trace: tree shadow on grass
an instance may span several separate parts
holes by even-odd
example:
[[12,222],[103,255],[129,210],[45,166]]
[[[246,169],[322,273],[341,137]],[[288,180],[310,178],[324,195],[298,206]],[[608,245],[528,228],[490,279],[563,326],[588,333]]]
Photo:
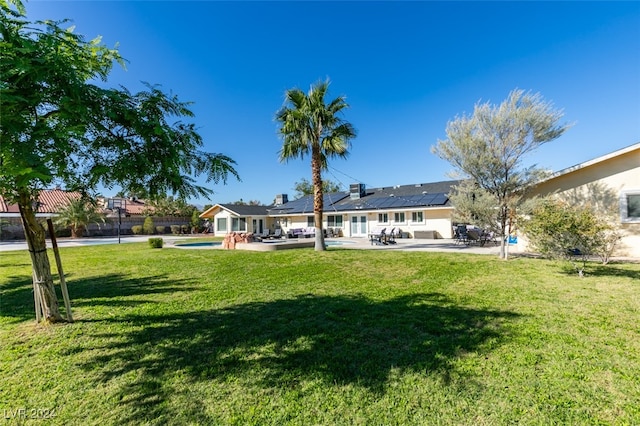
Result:
[[160,386],[149,386],[149,381],[161,383],[164,376],[169,382],[176,372],[188,376],[187,381],[228,380],[268,388],[290,387],[303,380],[320,380],[329,385],[353,385],[367,388],[373,392],[384,392],[392,370],[441,374],[445,381],[450,372],[451,360],[473,351],[497,344],[507,338],[504,322],[516,317],[515,313],[459,307],[441,294],[417,294],[377,302],[360,296],[319,296],[309,295],[261,303],[249,303],[221,309],[157,316],[126,316],[105,321],[126,321],[135,330],[127,334],[106,334],[95,337],[110,343],[99,349],[101,354],[86,364],[87,370],[95,371],[96,366],[104,366],[100,372],[100,381],[108,382],[136,370],[139,380],[126,386],[129,391],[143,392],[133,397],[128,415],[135,413],[139,420],[170,415],[166,404],[162,404],[162,395],[170,391]]
[[[74,279],[73,274],[66,274],[66,281],[71,301],[72,314],[74,307],[99,305],[108,306],[130,307],[153,302],[132,297],[162,293],[173,293],[177,291],[186,291],[194,289],[182,282],[159,275],[146,277],[133,278],[120,274],[109,274],[78,279]],[[11,317],[13,322],[27,321],[35,318],[33,294],[33,285],[30,278],[20,277],[9,277],[7,283],[0,286],[0,317]],[[54,279],[60,309],[64,316],[64,304],[58,278]]]

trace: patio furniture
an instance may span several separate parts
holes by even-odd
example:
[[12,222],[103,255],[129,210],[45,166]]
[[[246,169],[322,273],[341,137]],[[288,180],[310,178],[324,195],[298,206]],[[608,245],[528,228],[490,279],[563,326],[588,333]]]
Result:
[[381,228],[383,229],[376,229],[369,233],[369,239],[371,243],[372,246],[374,244],[379,245],[383,245],[387,243],[384,241],[386,228]]
[[457,244],[461,243],[468,244],[469,239],[468,237],[468,233],[466,225],[459,225],[456,227],[455,234],[455,243]]

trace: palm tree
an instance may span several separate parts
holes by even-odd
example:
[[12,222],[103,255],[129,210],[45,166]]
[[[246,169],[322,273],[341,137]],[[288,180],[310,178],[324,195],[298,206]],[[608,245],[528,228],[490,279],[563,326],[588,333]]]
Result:
[[62,226],[71,228],[71,238],[81,238],[84,231],[90,223],[105,223],[105,216],[99,212],[94,203],[84,198],[76,198],[71,200],[60,209],[54,223]]
[[323,196],[322,173],[328,166],[327,159],[335,157],[347,158],[350,140],[356,136],[356,132],[351,124],[341,119],[338,115],[343,109],[348,108],[345,97],[341,96],[326,104],[324,98],[330,83],[328,79],[312,85],[307,95],[297,88],[286,90],[284,106],[276,113],[276,119],[280,124],[279,134],[283,140],[283,145],[279,155],[280,162],[285,162],[294,158],[303,158],[308,154],[311,159],[311,167],[314,199],[315,251],[325,250],[322,222],[323,208]]

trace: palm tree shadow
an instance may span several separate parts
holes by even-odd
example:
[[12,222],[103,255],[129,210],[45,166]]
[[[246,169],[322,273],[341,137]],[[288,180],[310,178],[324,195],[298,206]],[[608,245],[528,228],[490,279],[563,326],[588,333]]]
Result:
[[[135,331],[117,338],[86,365],[89,370],[98,365],[110,365],[101,371],[100,380],[108,381],[133,370],[143,371],[146,378],[158,378],[180,370],[195,380],[224,380],[230,378],[249,378],[254,385],[270,388],[290,385],[306,379],[321,380],[328,384],[353,384],[377,392],[384,392],[391,370],[410,371],[448,375],[452,359],[481,348],[490,341],[502,342],[507,336],[503,323],[517,314],[512,313],[459,307],[440,294],[419,294],[382,301],[374,301],[361,296],[318,296],[308,295],[262,303],[250,303],[222,309],[156,316],[126,316],[106,321],[128,321]],[[110,335],[103,340],[112,342],[116,336]],[[153,356],[144,356],[151,346]]]

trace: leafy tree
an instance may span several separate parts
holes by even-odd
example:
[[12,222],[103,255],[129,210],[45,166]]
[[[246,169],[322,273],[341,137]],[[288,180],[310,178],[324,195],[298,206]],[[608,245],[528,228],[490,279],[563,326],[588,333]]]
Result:
[[349,152],[350,140],[356,136],[356,131],[350,123],[343,120],[339,115],[348,106],[343,95],[325,104],[325,98],[329,85],[329,80],[318,82],[310,88],[307,94],[296,88],[288,90],[285,95],[285,105],[276,113],[276,119],[280,126],[279,132],[283,142],[279,155],[280,161],[285,162],[295,158],[303,158],[308,155],[311,160],[311,170],[314,200],[315,250],[321,251],[325,250],[322,220],[323,210],[323,187],[321,173],[328,168],[328,159],[336,157],[346,158]]
[[98,38],[89,41],[62,26],[66,21],[27,22],[22,2],[13,0],[14,8],[5,0],[0,0],[0,43],[2,47],[0,58],[0,114],[1,119],[0,170],[0,193],[9,201],[18,204],[33,267],[33,280],[44,319],[51,322],[63,321],[54,289],[50,265],[46,251],[45,232],[36,219],[34,207],[39,189],[49,186],[53,181],[63,183],[69,189],[90,193],[100,184],[108,188],[118,185],[126,192],[156,194],[174,193],[183,198],[212,194],[211,190],[196,183],[194,177],[205,176],[207,182],[226,182],[228,175],[238,176],[229,157],[200,151],[202,140],[193,123],[179,121],[193,116],[188,104],[147,84],[147,90],[134,94],[123,88],[118,89],[104,88],[93,83],[97,80],[106,81],[114,62],[124,64],[118,50],[105,47]]
[[453,192],[448,196],[455,207],[454,214],[454,221],[461,223],[474,224],[485,230],[497,233],[499,232],[496,216],[495,200],[488,192],[479,187],[471,180],[464,180],[453,187]]
[[563,115],[561,111],[554,110],[551,104],[543,101],[539,94],[526,93],[521,90],[513,90],[502,104],[494,107],[488,103],[475,105],[473,115],[459,117],[447,123],[446,131],[447,139],[438,141],[436,146],[432,147],[432,152],[451,163],[462,176],[467,178],[493,198],[501,243],[500,258],[507,258],[505,241],[509,221],[526,190],[541,177],[541,171],[533,167],[523,168],[521,164],[524,157],[541,145],[557,138],[565,132],[569,126],[558,124]]
[[609,250],[612,226],[604,219],[586,207],[570,205],[560,200],[547,198],[541,201],[533,211],[529,219],[523,222],[525,232],[535,250],[546,256],[553,258],[564,258],[571,261],[579,275],[583,275],[586,263],[590,256],[599,255]]
[[[294,189],[296,192],[295,199],[301,198],[305,196],[314,194],[313,185],[310,181],[303,177],[301,180],[295,183]],[[323,179],[322,182],[323,193],[341,192],[341,185],[332,181]]]
[[242,199],[238,199],[240,200],[235,201],[229,204],[240,205],[244,205],[255,206],[262,205],[262,203],[258,200],[251,200],[247,202]]
[[54,222],[55,224],[64,227],[69,227],[71,230],[71,238],[80,238],[89,224],[94,223],[98,224],[106,222],[105,215],[101,213],[95,203],[91,200],[81,197],[72,199],[59,210]]
[[194,209],[191,216],[190,222],[192,229],[193,232],[198,232],[200,227],[201,227],[202,221],[197,210],[198,209]]
[[183,199],[179,198],[175,198],[171,196],[162,195],[145,201],[145,206],[144,213],[148,215],[161,216],[166,216],[189,217],[198,209],[194,206],[189,204]]

